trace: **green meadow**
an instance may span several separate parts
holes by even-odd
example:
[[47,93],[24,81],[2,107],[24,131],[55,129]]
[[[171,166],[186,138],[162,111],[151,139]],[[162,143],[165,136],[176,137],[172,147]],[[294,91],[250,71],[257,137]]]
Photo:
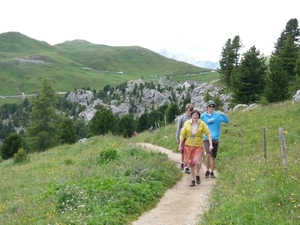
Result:
[[[233,224],[249,224],[253,225],[280,224],[284,225],[289,224],[300,224],[300,218],[300,128],[298,124],[300,113],[300,103],[292,104],[290,100],[279,104],[272,104],[245,111],[240,110],[226,114],[231,118],[230,124],[222,126],[222,132],[220,145],[216,168],[219,174],[217,179],[217,183],[213,190],[209,211],[203,215],[202,221],[198,223],[202,225]],[[161,129],[152,134],[142,134],[138,136],[139,141],[147,142],[175,150],[177,150],[174,139],[175,124]],[[285,147],[281,144],[279,128],[283,128]],[[283,157],[282,148],[285,149],[285,157]]]
[[[153,208],[165,191],[174,185],[182,176],[180,170],[161,153],[148,152],[134,145],[135,142],[146,142],[165,147],[176,152],[175,135],[176,125],[172,124],[150,132],[141,133],[136,137],[125,139],[110,135],[94,137],[86,142],[60,146],[41,153],[30,154],[28,163],[17,164],[12,160],[3,161],[0,165],[1,177],[0,194],[0,214],[1,224],[130,224],[144,211]],[[253,224],[257,225],[276,224],[299,224],[300,218],[300,128],[298,124],[300,112],[300,103],[292,104],[290,100],[282,103],[266,105],[245,111],[241,109],[227,114],[231,120],[229,125],[223,125],[216,170],[218,171],[217,184],[213,187],[209,210],[202,217],[201,225],[232,224]],[[285,146],[283,146],[279,131],[282,127]],[[282,149],[286,150],[283,156]]]
[[46,77],[51,79],[57,92],[70,92],[75,89],[86,88],[101,90],[107,85],[114,87],[125,82],[132,80],[143,79],[145,82],[158,81],[160,77],[168,77],[173,80],[182,83],[186,80],[190,79],[199,82],[215,80],[219,78],[219,74],[211,69],[203,68],[195,66],[182,62],[167,58],[145,48],[137,46],[121,47],[115,47],[95,44],[82,40],[67,41],[53,46],[41,41],[30,38],[20,33],[14,32],[0,34],[0,104],[8,99],[1,98],[1,96],[21,95],[22,91],[26,94],[34,94],[41,89],[41,80]]

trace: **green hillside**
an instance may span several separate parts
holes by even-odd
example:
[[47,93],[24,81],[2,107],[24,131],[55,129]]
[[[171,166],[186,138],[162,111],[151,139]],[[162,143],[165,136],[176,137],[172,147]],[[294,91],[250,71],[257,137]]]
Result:
[[[22,164],[15,164],[12,159],[3,161],[0,165],[2,176],[0,188],[0,204],[1,220],[9,224],[85,224],[129,224],[145,211],[153,207],[166,190],[172,186],[183,175],[173,163],[168,163],[167,155],[147,152],[131,144],[135,142],[145,142],[155,144],[176,151],[175,136],[176,125],[172,124],[154,131],[141,133],[137,137],[126,139],[110,135],[93,137],[83,144],[64,145],[39,153],[30,154],[30,161]],[[222,126],[222,132],[216,168],[218,172],[217,182],[210,197],[210,210],[204,214],[201,225],[218,224],[236,224],[240,225],[249,224],[263,225],[270,224],[298,224],[300,215],[300,163],[299,139],[300,131],[298,124],[300,109],[300,103],[292,104],[290,100],[283,103],[262,106],[246,111],[229,112],[230,124]],[[283,128],[284,132],[286,164],[283,163],[282,147],[278,128]]]
[[194,74],[193,80],[208,81],[218,78],[217,72],[201,74],[211,70],[194,66],[186,63],[173,60],[164,57],[147,49],[138,46],[124,47],[115,47],[93,44],[83,40],[68,41],[63,43],[52,46],[42,41],[38,41],[16,32],[0,33],[0,95],[4,96],[15,95],[19,95],[23,92],[27,94],[31,94],[37,92],[40,88],[42,78],[47,77],[51,79],[57,91],[67,92],[79,88],[87,87],[98,90],[102,89],[105,85],[109,84],[113,86],[131,80],[139,79],[143,77],[145,81],[157,80],[161,76],[169,76],[181,82],[188,79],[187,75]]
[[[203,220],[199,225],[226,224],[232,224],[243,225],[247,224],[266,225],[276,224],[281,225],[289,224],[294,225],[299,224],[300,212],[300,153],[299,149],[300,145],[300,128],[298,125],[300,110],[300,103],[292,104],[290,100],[286,102],[262,106],[249,110],[240,110],[227,113],[230,120],[229,125],[222,125],[221,137],[218,156],[216,160],[216,170],[218,171],[217,184],[214,188],[210,201],[211,205],[210,210],[204,215]],[[177,148],[175,144],[175,133],[176,127],[175,124],[156,131],[152,134],[144,133],[133,139],[139,142],[147,142],[175,150]],[[280,127],[283,131],[283,141],[279,131]],[[285,146],[281,143],[284,141]]]

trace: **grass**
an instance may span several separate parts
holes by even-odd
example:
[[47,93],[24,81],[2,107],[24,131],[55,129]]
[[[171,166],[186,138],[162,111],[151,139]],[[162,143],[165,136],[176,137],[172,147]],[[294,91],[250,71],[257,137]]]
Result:
[[[158,81],[159,77],[168,76],[172,79],[177,81],[183,82],[192,75],[193,80],[199,82],[215,80],[219,73],[214,72],[210,69],[202,68],[164,57],[156,53],[144,48],[136,46],[124,47],[114,47],[94,44],[81,40],[69,41],[53,46],[46,43],[35,40],[15,32],[0,34],[0,78],[2,82],[0,84],[0,95],[6,96],[13,95],[18,95],[23,92],[27,94],[33,94],[40,90],[41,86],[41,80],[46,77],[50,78],[53,82],[54,87],[61,92],[69,92],[75,89],[86,88],[101,90],[107,85],[116,86],[122,83],[143,78],[145,82]],[[46,64],[37,64],[32,60],[38,60],[46,62]],[[26,64],[19,60],[19,58],[29,60]]]
[[[145,142],[159,145],[178,152],[175,136],[176,124],[172,124],[153,131],[141,133],[136,137],[129,139],[124,139],[110,135],[95,137],[82,144],[65,145],[40,153],[30,155],[30,162],[23,164],[14,164],[12,160],[4,161],[0,164],[1,171],[0,198],[0,208],[1,220],[8,224],[86,224],[114,224],[129,224],[145,211],[153,207],[166,190],[172,186],[181,178],[182,174],[174,164],[168,161],[166,155],[144,151],[130,143],[139,142]],[[212,191],[210,208],[198,224],[205,225],[228,224],[253,224],[257,225],[274,224],[299,224],[300,214],[300,151],[300,129],[298,125],[300,110],[300,104],[291,104],[291,100],[281,103],[262,106],[246,111],[241,110],[227,113],[231,121],[229,125],[223,125],[220,145],[216,168],[218,172],[217,182]],[[286,166],[283,165],[281,145],[279,137],[279,128],[283,128],[286,147]],[[264,156],[264,132],[266,139],[266,160]]]
[[12,224],[17,225],[38,224],[130,224],[144,211],[155,206],[166,190],[173,186],[183,175],[164,154],[148,152],[134,146],[120,138],[108,135],[91,138],[88,142],[80,144],[62,146],[40,153],[31,154],[29,163],[16,164],[11,160],[3,161],[0,165],[1,170],[0,203],[1,224]]
[[[291,104],[291,100],[286,102],[259,107],[248,111],[229,112],[228,115],[231,120],[229,125],[223,125],[220,145],[216,168],[219,174],[216,185],[212,191],[211,203],[209,211],[203,216],[202,221],[198,223],[202,225],[233,224],[253,224],[257,225],[276,224],[299,224],[300,220],[300,154],[299,150],[300,146],[300,127],[295,124],[298,124],[300,112],[300,104]],[[175,139],[175,124],[157,131],[152,134],[142,134],[137,137],[139,141],[143,141],[159,145],[176,150]],[[286,157],[287,167],[283,163],[281,144],[279,136],[279,128],[283,128],[286,147]],[[264,157],[264,130],[265,128],[266,146],[266,160]]]

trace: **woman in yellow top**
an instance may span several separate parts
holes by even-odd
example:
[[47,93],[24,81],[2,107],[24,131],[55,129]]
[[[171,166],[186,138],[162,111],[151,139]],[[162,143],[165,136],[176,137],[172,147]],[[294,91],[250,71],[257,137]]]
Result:
[[[199,174],[202,163],[203,149],[204,149],[203,144],[203,133],[207,136],[209,143],[209,147],[211,151],[213,149],[211,136],[210,131],[207,125],[203,121],[199,119],[201,114],[198,110],[193,110],[191,113],[191,119],[185,122],[180,135],[180,141],[179,148],[182,148],[182,142],[186,139],[185,143],[184,156],[184,162],[188,164],[190,169],[191,179],[191,187],[195,186],[195,174],[196,176],[196,180],[197,184],[201,184],[200,176]],[[183,149],[178,149],[181,150]]]

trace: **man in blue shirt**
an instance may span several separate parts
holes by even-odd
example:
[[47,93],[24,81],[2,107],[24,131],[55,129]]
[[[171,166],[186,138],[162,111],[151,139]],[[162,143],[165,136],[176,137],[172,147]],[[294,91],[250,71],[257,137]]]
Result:
[[218,149],[220,136],[221,128],[221,123],[229,124],[229,119],[226,114],[220,111],[215,111],[216,105],[214,101],[213,100],[209,100],[206,105],[207,111],[201,114],[201,120],[207,124],[210,130],[212,139],[213,149],[211,150],[209,149],[209,145],[208,140],[206,136],[204,136],[204,146],[206,153],[206,166],[207,170],[205,174],[205,178],[216,178],[214,175],[215,164],[215,160],[217,156]]

